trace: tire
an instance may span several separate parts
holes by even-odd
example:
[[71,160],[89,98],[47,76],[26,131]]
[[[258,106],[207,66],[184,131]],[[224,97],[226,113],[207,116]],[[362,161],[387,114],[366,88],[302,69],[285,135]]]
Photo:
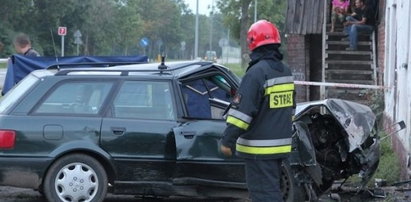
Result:
[[281,172],[280,185],[281,191],[283,194],[283,201],[288,202],[298,202],[305,201],[305,197],[306,195],[304,187],[299,186],[294,177],[294,173],[290,166],[288,161],[284,160],[282,163],[281,168]]
[[84,154],[72,154],[63,157],[54,162],[47,173],[43,185],[43,191],[48,201],[53,202],[72,202],[76,201],[93,202],[102,202],[106,196],[108,183],[107,175],[102,165],[95,159]]

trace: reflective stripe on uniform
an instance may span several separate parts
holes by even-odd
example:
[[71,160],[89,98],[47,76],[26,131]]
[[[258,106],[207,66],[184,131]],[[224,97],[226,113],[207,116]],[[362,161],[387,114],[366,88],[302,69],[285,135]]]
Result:
[[237,151],[245,153],[254,154],[278,154],[291,152],[291,146],[292,138],[275,139],[271,140],[250,140],[239,137],[237,140],[236,149]]
[[294,84],[292,83],[285,83],[287,84],[282,84],[276,85],[269,87],[268,86],[265,90],[265,95],[270,95],[268,94],[274,93],[288,91],[293,91],[294,89]]
[[261,146],[259,147],[275,146],[287,145],[291,144],[292,140],[292,138],[288,138],[269,140],[250,140],[239,137],[237,140],[237,144],[239,144],[249,146]]
[[264,85],[265,89],[265,95],[269,95],[269,108],[273,109],[274,108],[281,108],[290,107],[294,106],[294,93],[295,87],[293,81],[293,76],[283,76],[285,77],[280,77],[267,80]]
[[264,85],[265,88],[278,84],[289,83],[293,83],[293,76],[285,76],[283,77],[279,77],[267,80]]
[[239,152],[251,154],[280,154],[287,153],[291,152],[291,145],[278,146],[270,147],[254,147],[237,144],[236,146],[236,150]]
[[230,108],[229,112],[228,110],[228,115],[230,115],[238,119],[240,119],[247,123],[251,123],[252,119],[252,117],[246,114],[234,109]]
[[249,123],[245,122],[244,121],[233,116],[229,115],[227,118],[226,122],[231,124],[235,126],[244,130],[247,130],[249,126]]
[[268,96],[270,96],[269,101],[269,107],[272,108],[277,108],[290,107],[294,106],[294,102],[293,104],[294,99],[293,96],[294,96],[294,92],[293,91],[289,91],[287,92],[283,92],[273,93]]

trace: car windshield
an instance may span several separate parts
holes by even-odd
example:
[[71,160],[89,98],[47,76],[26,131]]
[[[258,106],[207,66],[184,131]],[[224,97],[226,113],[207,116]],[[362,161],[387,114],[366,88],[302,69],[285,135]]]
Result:
[[16,102],[21,98],[23,94],[37,82],[39,81],[39,78],[37,77],[33,74],[30,74],[26,77],[20,82],[0,100],[0,113],[4,113],[6,111]]
[[214,51],[207,51],[206,56],[211,58],[212,57],[216,57],[216,52]]

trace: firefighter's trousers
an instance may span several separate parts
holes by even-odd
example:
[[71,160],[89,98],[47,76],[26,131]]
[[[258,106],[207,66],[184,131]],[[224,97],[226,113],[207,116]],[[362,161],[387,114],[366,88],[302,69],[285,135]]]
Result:
[[281,159],[266,159],[262,160],[250,159],[245,159],[245,168],[247,185],[252,202],[283,202],[282,194],[280,190],[280,179]]

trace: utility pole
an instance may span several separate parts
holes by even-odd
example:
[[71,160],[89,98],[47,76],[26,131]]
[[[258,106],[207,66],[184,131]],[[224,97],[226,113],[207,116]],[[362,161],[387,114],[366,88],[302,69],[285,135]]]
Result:
[[75,37],[74,43],[75,43],[77,47],[76,46],[77,54],[78,56],[79,54],[79,45],[82,45],[83,43],[81,39],[82,34],[81,34],[80,30],[76,30],[74,34],[74,39]]
[[196,3],[196,12],[195,29],[195,40],[194,55],[194,59],[197,59],[198,57],[198,36],[199,38],[198,34],[199,20],[199,0],[197,0]]
[[228,29],[227,38],[226,54],[226,63],[228,63],[229,54],[230,44],[230,29]]
[[212,49],[212,42],[213,26],[213,22],[214,6],[214,0],[212,0],[211,8],[210,21],[210,35],[209,48],[210,52]]
[[254,22],[258,21],[257,20],[257,1],[259,0],[254,0]]

